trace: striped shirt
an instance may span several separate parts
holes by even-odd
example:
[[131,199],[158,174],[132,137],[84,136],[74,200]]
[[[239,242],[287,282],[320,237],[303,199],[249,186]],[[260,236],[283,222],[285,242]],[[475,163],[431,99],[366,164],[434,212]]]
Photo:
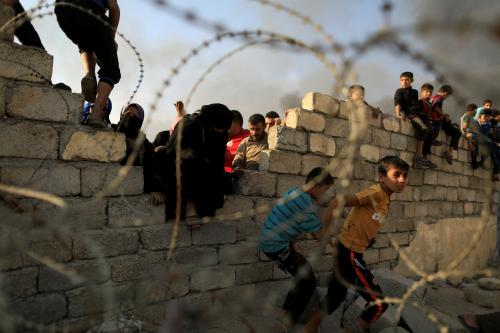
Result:
[[268,215],[260,232],[260,249],[266,253],[273,253],[278,252],[288,247],[290,242],[296,240],[303,232],[318,232],[321,228],[321,223],[317,215],[317,207],[314,203],[313,199],[310,195],[299,188],[292,188],[280,199]]

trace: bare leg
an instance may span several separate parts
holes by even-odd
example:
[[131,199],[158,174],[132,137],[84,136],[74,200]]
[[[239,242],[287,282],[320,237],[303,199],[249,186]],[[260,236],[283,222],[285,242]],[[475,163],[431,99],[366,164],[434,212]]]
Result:
[[89,74],[89,73],[94,77],[95,77],[95,73],[96,61],[95,55],[93,53],[91,54],[87,52],[83,52],[80,54],[81,58],[83,67],[85,74]]
[[416,143],[416,152],[415,156],[422,156],[423,146],[423,141],[421,140],[417,140]]
[[112,86],[105,82],[99,82],[97,89],[97,94],[94,106],[91,111],[89,118],[89,125],[97,127],[107,127],[107,123],[103,119],[102,115],[102,111],[106,104],[109,96],[113,88]]

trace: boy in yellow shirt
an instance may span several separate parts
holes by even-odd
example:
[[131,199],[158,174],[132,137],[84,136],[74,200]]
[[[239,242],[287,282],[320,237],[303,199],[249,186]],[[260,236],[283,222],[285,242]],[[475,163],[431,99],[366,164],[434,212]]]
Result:
[[[350,285],[357,286],[359,294],[368,302],[373,302],[382,297],[382,291],[363,259],[363,253],[374,241],[378,231],[389,211],[390,197],[392,193],[399,193],[403,191],[406,185],[408,178],[409,165],[397,156],[386,156],[379,161],[379,184],[371,186],[353,195],[347,195],[345,199],[345,206],[352,208],[341,229],[338,243],[336,247],[336,261],[335,265],[337,270],[333,272],[327,295],[321,307],[313,316],[305,328],[305,332],[317,332],[318,327],[325,316],[332,313],[339,307],[346,297],[347,289]],[[353,333],[368,332],[370,325],[376,321],[387,308],[387,304],[376,304],[366,307],[360,316],[344,332]],[[335,207],[335,203],[329,207]]]

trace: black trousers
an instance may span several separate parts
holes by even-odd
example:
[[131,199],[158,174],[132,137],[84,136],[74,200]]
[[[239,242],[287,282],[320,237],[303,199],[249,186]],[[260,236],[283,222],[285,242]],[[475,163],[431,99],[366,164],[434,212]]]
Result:
[[[43,45],[38,34],[32,25],[30,20],[26,20],[25,22],[18,27],[15,31],[15,35],[23,45],[36,47],[41,49],[45,49]],[[25,13],[25,10],[19,0],[13,6],[16,16],[22,13]]]
[[292,243],[285,251],[273,253],[265,253],[269,258],[277,262],[281,269],[293,275],[295,279],[294,285],[287,295],[284,303],[283,308],[290,316],[293,322],[297,323],[313,295],[317,285],[317,280],[310,264],[303,255],[295,250]]
[[461,135],[461,131],[456,127],[452,125],[451,121],[443,119],[441,122],[441,128],[445,133],[446,135],[450,137],[450,143],[449,147],[455,149],[453,150],[458,150],[459,138],[460,140]]
[[[382,298],[382,291],[371,272],[366,266],[362,254],[350,250],[345,247],[339,242],[337,248],[336,262],[328,290],[326,299],[321,307],[326,310],[329,314],[333,313],[342,303],[345,299],[347,293],[348,283],[359,287],[358,292],[368,303]],[[361,319],[370,324],[374,322],[381,316],[388,306],[387,304],[382,304],[378,305],[374,304],[365,308],[361,315]]]
[[[79,47],[80,52],[95,53],[99,67],[98,75],[100,80],[113,86],[120,81],[121,77],[116,47],[112,32],[110,27],[104,24],[101,20],[108,21],[103,9],[96,3],[92,1],[80,0],[57,0],[55,10],[56,17],[59,25],[69,39]],[[85,11],[70,6],[58,5],[62,3],[69,3],[83,8]],[[95,16],[85,12],[90,10]],[[101,21],[95,17],[100,17]]]
[[484,333],[493,333],[498,332],[500,325],[500,312],[495,312],[488,314],[476,315],[476,317],[478,324]]
[[415,131],[417,140],[423,141],[423,145],[422,154],[425,155],[431,155],[431,148],[434,137],[432,125],[430,119],[426,114],[422,113],[413,113],[408,116]]

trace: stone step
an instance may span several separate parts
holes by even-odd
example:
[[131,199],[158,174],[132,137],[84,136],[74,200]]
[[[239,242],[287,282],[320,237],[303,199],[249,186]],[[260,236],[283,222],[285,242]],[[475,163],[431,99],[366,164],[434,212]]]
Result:
[[111,181],[115,179],[122,167],[117,163],[68,162],[44,160],[10,159],[0,159],[0,183],[28,188],[54,194],[60,196],[77,196],[90,197],[94,196],[101,191],[106,190],[106,196],[134,195],[138,195],[143,193],[143,167],[129,167],[127,176],[119,183],[117,187],[108,189]]
[[28,47],[4,41],[0,41],[0,77],[23,81],[49,84],[51,81],[53,61],[53,57],[44,51],[34,47]]
[[61,124],[14,119],[2,119],[0,123],[0,142],[7,143],[0,146],[0,157],[12,157],[32,159],[47,159],[51,160],[60,159],[70,161],[118,162],[125,156],[126,146],[124,134],[108,130],[101,130],[86,126],[67,126]]
[[3,107],[0,107],[0,115],[15,118],[53,122],[59,123],[78,124],[80,123],[83,104],[83,100],[80,94],[76,94],[63,90],[55,89],[50,86],[35,84],[25,83],[12,80],[0,80],[0,89],[3,93],[4,101]]

